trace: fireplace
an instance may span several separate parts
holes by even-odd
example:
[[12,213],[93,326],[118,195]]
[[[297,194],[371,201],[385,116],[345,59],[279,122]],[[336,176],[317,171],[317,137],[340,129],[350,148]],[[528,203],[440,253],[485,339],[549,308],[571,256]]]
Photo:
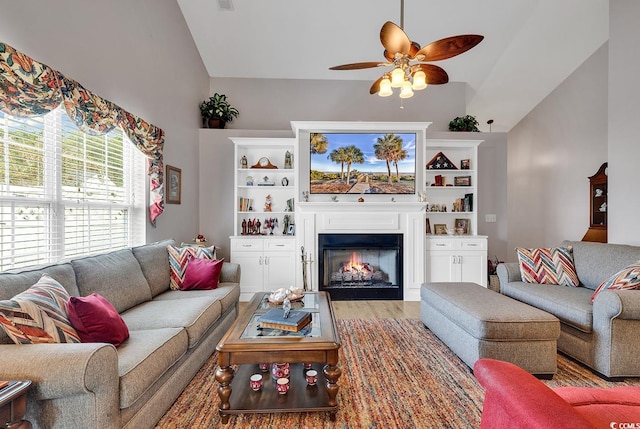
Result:
[[402,234],[318,234],[318,259],[319,290],[327,291],[333,300],[403,300],[402,274],[403,266]]

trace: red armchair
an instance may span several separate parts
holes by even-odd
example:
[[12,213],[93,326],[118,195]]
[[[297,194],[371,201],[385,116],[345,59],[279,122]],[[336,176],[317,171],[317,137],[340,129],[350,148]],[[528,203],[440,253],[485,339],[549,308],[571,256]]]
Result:
[[640,429],[640,386],[624,386],[605,389],[580,387],[563,387],[552,389],[530,374],[512,363],[491,359],[479,359],[474,366],[474,374],[485,390],[485,397],[482,414],[481,429],[519,428],[552,429],[592,429],[596,428],[619,429]]

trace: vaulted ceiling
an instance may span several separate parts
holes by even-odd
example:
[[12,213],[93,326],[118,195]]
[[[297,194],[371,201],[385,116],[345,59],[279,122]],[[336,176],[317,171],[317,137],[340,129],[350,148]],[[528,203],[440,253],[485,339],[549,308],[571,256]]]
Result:
[[[508,131],[609,39],[609,0],[404,0],[404,29],[410,39],[424,45],[445,37],[462,34],[480,34],[486,37],[477,47],[456,57],[434,63],[446,69],[451,81],[468,83],[467,112],[477,117],[484,131],[487,119],[494,119],[493,131]],[[365,80],[372,82],[382,75],[382,68],[350,71],[330,71],[329,67],[341,64],[368,61],[383,61],[383,49],[379,37],[380,28],[388,20],[400,25],[402,0],[177,0],[210,77]],[[414,95],[418,97],[428,96],[428,91]],[[600,86],[607,82],[593,82]]]

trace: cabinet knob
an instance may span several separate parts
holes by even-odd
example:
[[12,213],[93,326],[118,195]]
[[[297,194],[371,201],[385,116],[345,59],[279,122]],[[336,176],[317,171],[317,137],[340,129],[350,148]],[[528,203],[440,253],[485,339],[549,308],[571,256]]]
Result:
[[261,255],[259,258],[259,265],[263,265],[263,258]]
[[268,257],[265,256],[264,259],[264,265],[268,265]]

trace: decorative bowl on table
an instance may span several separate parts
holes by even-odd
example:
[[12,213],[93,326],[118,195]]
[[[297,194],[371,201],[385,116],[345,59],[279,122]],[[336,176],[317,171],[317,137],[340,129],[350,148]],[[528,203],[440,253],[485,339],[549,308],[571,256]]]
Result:
[[283,303],[287,299],[291,302],[299,301],[303,299],[304,295],[304,289],[291,287],[289,288],[279,288],[274,291],[269,295],[268,300],[271,303],[279,305]]

